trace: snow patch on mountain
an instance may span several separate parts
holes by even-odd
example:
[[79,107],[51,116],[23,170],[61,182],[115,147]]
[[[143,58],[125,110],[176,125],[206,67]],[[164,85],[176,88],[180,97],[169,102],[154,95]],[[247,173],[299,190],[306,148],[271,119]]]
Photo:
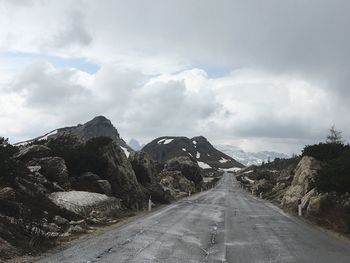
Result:
[[168,138],[164,138],[166,139],[162,139],[158,141],[158,144],[168,144],[174,140],[175,139],[169,138],[171,139]]
[[120,146],[127,158],[129,157],[130,153],[125,147]]
[[222,157],[219,161],[221,163],[225,163],[229,161],[229,160],[226,159]]
[[197,161],[197,162],[200,168],[201,167],[203,169],[211,169],[212,167],[206,163],[199,161]]

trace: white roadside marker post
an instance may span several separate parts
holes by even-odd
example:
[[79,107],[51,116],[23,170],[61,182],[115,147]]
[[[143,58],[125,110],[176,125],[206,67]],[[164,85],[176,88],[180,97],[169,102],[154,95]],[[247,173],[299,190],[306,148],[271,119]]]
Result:
[[152,204],[151,197],[149,198],[148,207],[148,211],[151,212],[152,206]]
[[302,206],[300,203],[298,206],[298,216],[301,217],[302,215]]
[[264,193],[260,192],[260,199],[262,199],[263,194]]
[[298,216],[301,217],[302,215],[302,203],[300,199],[298,201]]
[[191,191],[189,191],[188,195],[190,198],[191,194]]

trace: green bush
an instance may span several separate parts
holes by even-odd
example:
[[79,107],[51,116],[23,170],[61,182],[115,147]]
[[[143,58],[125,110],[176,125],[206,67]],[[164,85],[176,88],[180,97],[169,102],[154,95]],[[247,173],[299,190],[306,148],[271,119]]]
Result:
[[0,137],[0,186],[5,185],[12,184],[16,176],[24,175],[27,173],[27,169],[24,165],[24,164],[11,158],[13,154],[17,152],[18,148],[13,146],[7,142],[9,140],[2,137]]
[[304,148],[302,154],[304,156],[310,156],[315,158],[320,161],[326,161],[338,158],[339,157],[344,153],[348,151],[350,151],[350,146],[338,143],[318,143],[320,144],[313,145],[309,145]]
[[334,191],[343,193],[350,192],[350,151],[347,151],[339,157],[335,159],[329,161],[325,163],[321,170],[316,178],[316,185],[319,191],[326,192]]
[[323,163],[321,168],[315,180],[315,185],[318,190],[322,192],[329,192],[334,191],[343,193],[350,192],[350,146],[339,143],[318,143],[320,144],[306,146],[303,151],[303,156],[309,156],[313,157],[317,159]]
[[100,150],[102,147],[107,145],[113,141],[107,137],[100,137],[94,138],[90,140],[85,144],[77,144],[75,140],[69,137],[65,137],[58,140],[53,140],[48,142],[48,147],[52,149],[52,155],[61,157],[65,160],[69,173],[73,176],[79,176],[85,172],[89,171],[97,174],[102,176],[106,174],[107,165],[106,161],[101,157]]

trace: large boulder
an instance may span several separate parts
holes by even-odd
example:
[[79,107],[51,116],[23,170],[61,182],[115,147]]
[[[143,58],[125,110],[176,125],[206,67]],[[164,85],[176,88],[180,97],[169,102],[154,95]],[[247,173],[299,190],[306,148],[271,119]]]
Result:
[[83,191],[69,191],[67,192],[57,192],[49,194],[49,199],[57,206],[63,209],[73,213],[81,216],[86,217],[93,211],[97,211],[101,214],[107,216],[112,213],[115,213],[116,210],[120,209],[120,200],[114,197],[109,197],[103,194],[87,192]]
[[179,171],[189,180],[197,184],[201,183],[203,180],[200,167],[199,167],[197,163],[192,160],[191,158],[184,156],[180,157],[176,157],[171,159],[166,163],[166,167],[168,171]]
[[68,178],[68,172],[67,167],[63,158],[57,157],[47,157],[43,158],[37,159],[31,161],[29,164],[31,166],[40,166],[39,172],[46,177],[49,181],[53,182],[57,182],[60,186],[67,190],[70,188],[70,184]]
[[304,156],[298,164],[296,168],[294,177],[291,185],[286,192],[281,202],[282,206],[295,209],[305,194],[307,194],[314,186],[314,180],[317,173],[320,168],[320,162],[315,159],[314,157]]
[[119,146],[112,142],[107,145],[101,148],[100,150],[102,157],[106,162],[107,165],[106,174],[101,178],[109,181],[111,185],[112,189],[112,194],[117,197],[123,200],[124,204],[129,207],[138,208],[144,205],[145,201],[145,196],[138,182],[134,171],[129,161],[123,151]]
[[50,148],[46,147],[48,146],[40,145],[30,145],[32,146],[21,148],[14,156],[14,158],[24,162],[27,162],[33,159],[37,158],[41,158],[50,156],[51,152]]
[[93,173],[89,172],[88,172],[76,178],[72,178],[72,186],[75,190],[93,192],[104,194],[108,195],[108,196],[112,194],[111,185],[107,180],[103,180],[97,175]]
[[306,208],[307,214],[311,216],[317,216],[321,213],[323,212],[324,206],[325,204],[329,198],[327,193],[319,193],[321,194],[316,194],[310,197],[309,200],[308,204]]
[[148,185],[144,190],[145,195],[148,197],[150,197],[153,203],[168,204],[175,200],[175,196],[171,194],[171,193],[165,186],[165,188],[159,183],[154,183],[156,184]]
[[157,170],[156,165],[152,158],[146,153],[142,151],[137,151],[139,152],[131,152],[130,157],[129,155],[129,160],[136,175],[138,182],[142,184],[143,185],[147,185],[155,183],[156,181]]
[[159,174],[160,180],[160,185],[162,186],[163,190],[168,192],[173,198],[177,198],[188,195],[189,192],[194,192],[195,190],[195,183],[189,180],[179,171],[168,171],[164,170]]

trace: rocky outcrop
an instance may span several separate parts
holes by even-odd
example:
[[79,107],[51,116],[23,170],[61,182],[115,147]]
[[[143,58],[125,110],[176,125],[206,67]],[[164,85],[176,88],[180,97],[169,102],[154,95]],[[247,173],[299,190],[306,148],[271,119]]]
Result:
[[195,183],[189,180],[179,171],[168,171],[164,170],[159,174],[160,180],[160,185],[162,186],[163,190],[167,191],[174,199],[186,196],[191,192],[192,194],[195,190]]
[[212,146],[204,136],[200,136],[189,139],[185,137],[160,137],[154,140],[143,147],[141,151],[147,152],[153,159],[162,163],[165,163],[169,160],[175,157],[188,157],[192,158],[200,165],[202,169],[211,170],[222,168],[223,169],[238,167],[240,168],[244,166],[229,156],[219,151]]
[[109,196],[112,195],[112,191],[111,184],[106,180],[102,180],[101,177],[93,173],[89,172],[88,172],[76,178],[72,178],[71,180],[73,189],[77,190],[82,191],[94,192],[104,194]]
[[142,207],[145,201],[145,197],[140,186],[138,182],[134,171],[131,165],[126,156],[121,148],[113,143],[111,143],[108,145],[103,147],[100,151],[103,158],[107,164],[107,168],[105,178],[101,178],[107,180],[111,183],[112,191],[113,195],[123,200],[123,204],[127,206],[136,208],[138,207]]
[[309,202],[305,210],[306,212],[306,216],[310,218],[319,224],[337,231],[343,233],[350,234],[350,193],[341,194],[339,193],[331,192],[329,193],[315,193],[310,197]]
[[107,137],[113,139],[111,140],[120,146],[129,149],[127,150],[132,151],[132,150],[120,136],[117,130],[113,125],[110,120],[103,116],[98,116],[82,125],[78,124],[77,126],[62,128],[58,129],[57,132],[52,134],[53,135],[48,136],[48,140],[55,139],[59,137],[72,137],[76,138],[79,143],[85,143],[89,140],[93,138],[100,137]]
[[290,159],[276,159],[275,161],[259,166],[252,166],[237,172],[236,179],[240,181],[243,186],[250,191],[253,191],[258,197],[261,193],[265,199],[271,200],[275,202],[280,204],[287,190],[291,184],[294,177],[295,170],[300,160],[299,158],[292,158]]
[[44,157],[46,158],[35,159],[29,162],[30,167],[37,166],[38,168],[38,172],[43,175],[49,180],[53,182],[57,182],[59,186],[60,186],[64,189],[68,190],[70,187],[70,185],[68,177],[68,170],[64,159],[59,157]]
[[286,192],[281,202],[282,206],[291,208],[295,208],[301,200],[314,186],[314,180],[318,170],[320,169],[320,162],[312,157],[305,156],[299,163],[295,171],[295,174],[291,185]]
[[141,151],[139,152],[132,152],[129,157],[129,160],[136,175],[138,181],[142,186],[143,191],[146,197],[150,197],[153,203],[167,204],[174,201],[174,197],[167,191],[166,192],[159,183],[159,176],[158,176],[160,169],[161,171],[159,164],[152,159],[147,153]]
[[24,162],[27,162],[33,159],[37,158],[41,158],[50,156],[51,152],[51,150],[47,147],[43,145],[31,145],[33,146],[25,147],[21,148],[14,156],[14,158]]
[[198,165],[194,160],[186,156],[182,157],[176,157],[169,160],[166,164],[166,169],[170,171],[179,171],[189,180],[195,183],[196,185],[202,182],[203,180],[200,167]]
[[157,178],[156,177],[158,172],[154,160],[146,153],[142,151],[138,151],[140,152],[132,152],[129,157],[129,160],[136,175],[137,179],[137,181],[143,185],[153,184],[157,182]]

